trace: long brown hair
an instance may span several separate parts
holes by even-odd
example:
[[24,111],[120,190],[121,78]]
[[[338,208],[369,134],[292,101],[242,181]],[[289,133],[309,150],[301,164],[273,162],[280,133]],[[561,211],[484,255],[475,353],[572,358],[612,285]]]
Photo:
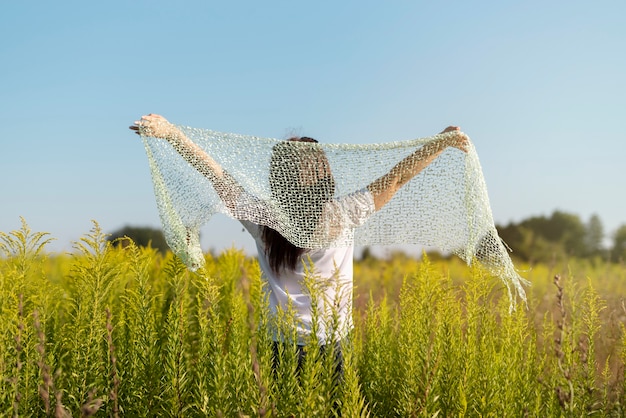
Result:
[[[288,216],[295,217],[300,216],[304,213],[312,219],[304,222],[306,226],[302,232],[312,234],[322,214],[323,204],[333,197],[335,187],[326,156],[320,147],[303,147],[297,143],[318,143],[315,139],[307,137],[293,137],[274,146],[270,163],[270,186],[272,197],[278,205]],[[262,237],[271,269],[277,274],[282,269],[295,270],[299,261],[307,250],[293,244],[277,231],[264,225],[262,232]],[[321,168],[329,174],[322,179],[318,178],[312,185],[303,185],[301,175],[304,170],[316,169]],[[296,204],[294,209],[294,202],[303,202],[307,207],[301,207]],[[307,169],[302,166],[302,161],[307,161]]]

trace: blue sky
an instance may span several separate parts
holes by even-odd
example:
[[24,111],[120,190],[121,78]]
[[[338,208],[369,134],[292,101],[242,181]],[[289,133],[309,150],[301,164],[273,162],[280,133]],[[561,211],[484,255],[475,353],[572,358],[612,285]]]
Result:
[[[178,124],[282,139],[293,131],[328,142],[372,143],[428,136],[451,124],[459,125],[474,141],[482,164],[496,222],[503,224],[538,215],[549,215],[556,209],[579,215],[585,222],[594,213],[600,216],[608,235],[626,221],[625,165],[626,46],[626,1],[392,1],[251,2],[169,1],[48,2],[28,0],[3,4],[0,16],[0,126],[1,156],[0,231],[19,229],[22,215],[33,230],[49,232],[56,240],[49,250],[71,250],[72,242],[89,232],[95,219],[107,233],[127,225],[160,227],[142,142],[126,128],[143,113],[159,113]],[[232,246],[251,248],[251,242],[236,223],[218,215],[203,231],[204,249]]]

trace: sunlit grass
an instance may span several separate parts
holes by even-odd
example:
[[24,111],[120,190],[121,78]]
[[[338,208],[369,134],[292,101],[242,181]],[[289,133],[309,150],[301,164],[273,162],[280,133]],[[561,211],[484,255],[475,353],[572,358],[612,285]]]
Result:
[[[623,265],[572,260],[562,265],[519,266],[530,281],[528,308],[509,313],[509,302],[501,282],[478,268],[469,268],[458,260],[420,261],[400,256],[385,260],[368,259],[355,263],[355,330],[343,344],[344,368],[342,383],[337,387],[332,353],[320,354],[312,338],[301,373],[296,377],[296,357],[289,339],[279,350],[279,363],[274,371],[272,341],[258,264],[234,249],[213,257],[208,254],[206,267],[193,274],[171,255],[132,245],[122,248],[112,247],[98,225],[75,245],[75,254],[45,254],[49,235],[31,232],[25,222],[20,230],[0,234],[0,416],[331,416],[340,410],[343,416],[622,416],[625,391],[623,366],[626,356],[622,296],[626,287]],[[289,329],[290,314],[286,312],[279,327]]]

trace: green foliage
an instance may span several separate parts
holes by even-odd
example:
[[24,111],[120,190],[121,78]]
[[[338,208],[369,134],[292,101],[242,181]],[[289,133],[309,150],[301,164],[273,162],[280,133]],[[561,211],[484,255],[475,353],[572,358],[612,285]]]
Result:
[[[258,264],[234,249],[215,257],[207,255],[205,268],[192,274],[174,256],[130,243],[125,247],[113,247],[97,225],[76,244],[73,255],[45,255],[46,234],[32,233],[24,222],[20,230],[0,235],[0,416],[226,416],[345,416],[349,417],[520,416],[623,416],[626,393],[623,372],[626,353],[624,314],[618,294],[623,294],[624,272],[609,264],[597,267],[582,263],[572,265],[591,280],[578,281],[571,273],[556,275],[560,267],[539,265],[529,273],[534,285],[529,291],[529,307],[509,313],[509,302],[499,280],[453,260],[413,260],[398,254],[388,261],[369,258],[355,265],[355,328],[349,338],[320,350],[315,335],[308,339],[299,373],[291,308],[281,313],[278,319],[269,316]],[[312,270],[305,281],[313,299],[321,293]],[[343,356],[343,372],[339,377],[334,360],[339,346]],[[271,329],[278,329],[285,343],[274,345]],[[331,342],[334,334],[333,320],[326,326]],[[314,328],[322,325],[314,314]]]
[[603,247],[604,233],[604,228],[602,222],[597,214],[593,214],[585,226],[585,242],[583,243],[585,247],[585,256],[589,257],[600,256],[604,256],[605,251]]
[[611,252],[611,259],[616,262],[620,262],[622,263],[626,261],[626,224],[621,226],[620,226],[614,235],[614,245]]
[[144,227],[128,226],[128,225],[113,232],[107,239],[116,245],[120,245],[125,246],[133,244],[143,247],[151,247],[157,249],[163,253],[168,252],[168,247],[162,230],[149,227]]
[[[536,263],[543,263],[575,257],[580,258],[597,258],[606,259],[608,252],[603,246],[604,234],[604,229],[599,216],[595,214],[590,217],[587,223],[583,223],[577,215],[555,210],[550,217],[537,216],[526,219],[516,224],[512,222],[505,226],[497,226],[499,235],[513,251],[513,256],[520,260]],[[612,252],[619,251],[620,241],[616,235]]]

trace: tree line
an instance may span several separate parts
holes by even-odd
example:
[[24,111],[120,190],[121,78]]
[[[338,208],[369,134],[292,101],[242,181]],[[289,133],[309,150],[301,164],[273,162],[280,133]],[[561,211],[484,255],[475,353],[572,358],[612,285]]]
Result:
[[[500,237],[512,251],[511,255],[518,260],[532,263],[547,262],[565,257],[571,257],[609,260],[613,262],[619,262],[626,261],[626,224],[621,225],[613,234],[606,235],[601,220],[598,215],[592,215],[585,223],[578,215],[556,210],[549,216],[535,216],[525,219],[518,223],[510,223],[506,226],[496,225]],[[150,246],[162,252],[169,251],[162,231],[158,228],[125,226],[111,234],[108,239],[116,244],[125,245],[125,237],[131,238],[138,246]],[[606,245],[608,237],[610,244]]]
[[157,228],[133,226],[126,225],[108,235],[107,240],[111,242],[115,245],[119,245],[125,248],[129,243],[129,238],[137,245],[141,247],[150,247],[156,249],[162,253],[166,253],[169,249],[162,230]]
[[557,210],[549,216],[535,216],[525,219],[518,223],[510,223],[506,226],[496,225],[500,238],[512,249],[512,256],[519,260],[533,263],[538,262],[548,262],[556,258],[571,257],[592,259],[597,258],[614,262],[621,262],[626,260],[626,224],[621,225],[615,232],[606,235],[603,224],[599,216],[594,214],[585,222],[577,215]]

